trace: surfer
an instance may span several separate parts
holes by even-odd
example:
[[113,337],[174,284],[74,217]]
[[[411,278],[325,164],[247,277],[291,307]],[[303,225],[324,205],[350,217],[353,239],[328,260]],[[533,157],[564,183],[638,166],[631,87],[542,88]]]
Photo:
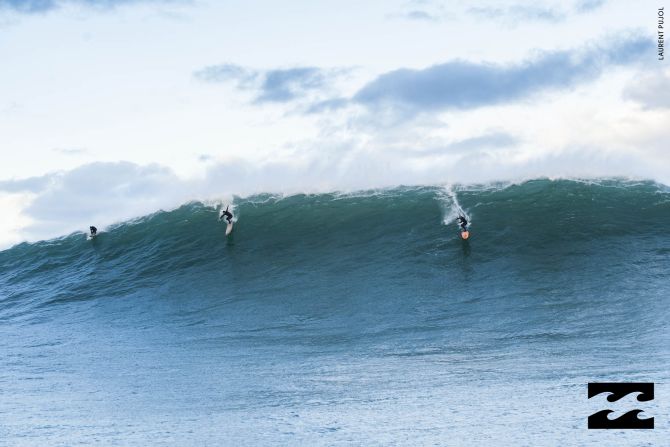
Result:
[[97,228],[94,226],[90,226],[90,233],[91,237],[96,236],[97,232]]
[[461,228],[461,236],[463,240],[467,240],[469,237],[469,232],[467,228],[468,222],[464,215],[459,215],[459,216],[457,220]]
[[459,216],[457,219],[458,222],[461,227],[462,231],[467,231],[467,227],[468,223],[467,219],[464,216],[460,215]]
[[232,215],[232,213],[228,211],[229,206],[227,206],[226,211],[222,210],[220,216],[219,215],[219,220],[221,220],[225,217],[226,221],[227,219],[228,224],[232,224],[233,213]]

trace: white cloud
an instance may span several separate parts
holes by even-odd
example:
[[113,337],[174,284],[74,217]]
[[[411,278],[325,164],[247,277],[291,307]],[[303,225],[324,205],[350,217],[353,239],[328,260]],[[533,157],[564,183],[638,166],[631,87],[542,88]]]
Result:
[[670,109],[670,70],[657,69],[652,71],[643,73],[639,76],[629,82],[623,93],[626,99],[636,102],[646,109]]
[[34,197],[28,193],[9,193],[0,191],[0,210],[2,210],[3,217],[0,221],[0,249],[8,247],[27,239],[24,229],[30,226],[34,221],[23,212]]

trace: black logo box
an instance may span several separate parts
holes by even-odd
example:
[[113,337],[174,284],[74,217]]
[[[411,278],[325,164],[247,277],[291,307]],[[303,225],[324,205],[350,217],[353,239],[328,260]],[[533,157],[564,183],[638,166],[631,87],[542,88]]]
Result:
[[[589,399],[602,393],[610,393],[607,397],[607,401],[611,402],[615,402],[629,394],[634,393],[640,393],[637,397],[637,401],[642,402],[647,402],[654,399],[654,383],[649,383],[635,382],[631,383],[603,382],[588,383],[588,397]],[[654,418],[639,419],[638,415],[644,411],[639,409],[634,409],[615,419],[609,419],[608,415],[614,411],[607,409],[592,414],[588,418],[588,429],[654,429]]]

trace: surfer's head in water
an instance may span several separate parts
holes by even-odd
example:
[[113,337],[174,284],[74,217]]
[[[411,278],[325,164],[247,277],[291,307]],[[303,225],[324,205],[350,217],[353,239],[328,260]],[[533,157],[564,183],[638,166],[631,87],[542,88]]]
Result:
[[232,224],[232,220],[233,216],[231,212],[228,211],[229,206],[228,205],[226,209],[221,211],[221,213],[219,217],[219,220],[221,220],[225,217],[228,223],[231,224]]
[[463,231],[467,231],[467,227],[468,223],[467,219],[464,216],[460,215],[459,216],[457,219],[457,220]]
[[95,236],[97,233],[97,228],[94,226],[90,226],[89,229],[90,227],[90,232],[91,236]]

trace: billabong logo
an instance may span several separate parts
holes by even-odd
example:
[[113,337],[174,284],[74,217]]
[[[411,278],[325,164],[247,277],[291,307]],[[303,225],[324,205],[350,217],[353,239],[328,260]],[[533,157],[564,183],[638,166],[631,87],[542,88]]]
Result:
[[[609,393],[606,400],[610,402],[615,402],[629,394],[638,392],[637,401],[642,402],[650,401],[654,399],[654,383],[588,383],[588,399],[602,393]],[[589,416],[588,421],[588,429],[654,429],[654,418],[639,419],[638,414],[643,412],[643,410],[637,409],[632,410],[615,419],[609,419],[608,415],[614,411],[607,409],[595,413]]]

